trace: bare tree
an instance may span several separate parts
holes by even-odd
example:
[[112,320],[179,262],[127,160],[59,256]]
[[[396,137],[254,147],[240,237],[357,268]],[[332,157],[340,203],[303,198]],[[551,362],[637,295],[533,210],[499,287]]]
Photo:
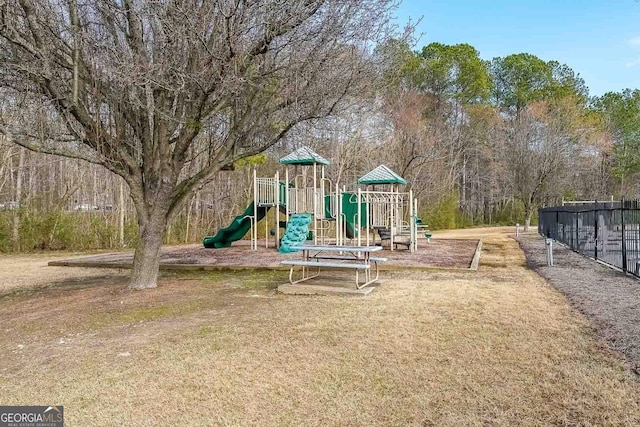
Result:
[[[17,207],[19,207],[22,200],[22,185],[23,175],[22,170],[24,166],[24,156],[25,158],[24,148],[21,148],[20,151],[18,165],[16,173],[16,183],[14,189],[14,195],[13,200]],[[20,218],[18,209],[14,207],[12,222],[12,243],[14,250],[18,250],[20,242],[19,241]]]
[[[214,179],[220,170],[243,158],[263,151],[284,138],[297,124],[333,114],[345,99],[365,93],[370,80],[368,50],[387,34],[389,14],[394,5],[392,0],[219,0],[215,1],[69,0],[17,0],[3,3],[0,11],[0,86],[5,102],[0,111],[0,131],[8,140],[35,151],[83,159],[103,166],[125,179],[138,215],[139,235],[129,287],[135,289],[156,287],[160,248],[168,222],[191,193]],[[191,163],[203,158],[200,168],[188,168]],[[190,149],[197,143],[200,150]]]
[[563,190],[562,186],[564,175],[581,150],[581,143],[588,139],[589,129],[582,126],[580,111],[572,99],[568,98],[551,103],[545,102],[536,102],[526,109],[522,109],[518,116],[510,118],[506,127],[506,143],[505,158],[508,170],[512,173],[512,183],[515,194],[523,203],[525,211],[525,232],[529,229],[533,212],[550,192]]

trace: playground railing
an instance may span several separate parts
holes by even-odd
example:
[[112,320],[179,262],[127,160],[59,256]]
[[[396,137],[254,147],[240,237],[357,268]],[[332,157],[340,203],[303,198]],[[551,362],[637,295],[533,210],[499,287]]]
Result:
[[322,192],[319,192],[315,193],[315,210],[314,215],[318,218],[324,219],[325,217],[325,208],[324,195]]
[[296,212],[296,211],[295,207],[297,206],[297,196],[295,188],[289,188],[288,191],[288,208],[292,213]]
[[315,189],[311,187],[308,187],[303,189],[305,194],[305,202],[304,211],[310,213],[317,214],[314,210],[314,197],[316,193]]
[[256,178],[256,200],[259,205],[273,205],[276,203],[279,189],[276,182],[275,178]]
[[333,218],[337,218],[337,214],[338,210],[337,206],[338,202],[338,196],[336,193],[333,193],[329,194],[329,213],[332,219]]

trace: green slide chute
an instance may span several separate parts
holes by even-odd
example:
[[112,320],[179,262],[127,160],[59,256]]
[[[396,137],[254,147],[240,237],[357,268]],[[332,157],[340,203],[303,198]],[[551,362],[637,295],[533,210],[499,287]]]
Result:
[[[234,219],[228,227],[220,229],[215,236],[208,236],[203,239],[203,244],[205,248],[223,248],[230,247],[232,242],[242,239],[249,230],[250,230],[252,222],[250,216],[254,216],[254,203],[252,202],[246,209],[244,213],[235,217]],[[259,206],[257,209],[257,215],[256,222],[264,218],[271,206]]]
[[[356,224],[356,220],[358,211],[357,200],[357,194],[353,193],[342,193],[342,212],[346,218],[346,229],[345,231],[346,237],[351,239],[357,237],[358,228]],[[367,214],[366,203],[361,202],[361,211],[362,217],[360,221],[360,227],[366,227],[367,221]]]
[[282,238],[279,250],[280,253],[286,253],[299,252],[299,250],[295,247],[301,245],[306,241],[309,236],[309,226],[312,222],[312,218],[310,214],[293,214],[287,224],[287,227],[284,235]]

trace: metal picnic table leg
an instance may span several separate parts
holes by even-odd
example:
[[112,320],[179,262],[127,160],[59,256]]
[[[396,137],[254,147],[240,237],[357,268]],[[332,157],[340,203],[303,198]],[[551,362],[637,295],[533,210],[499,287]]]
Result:
[[[308,271],[306,266],[302,266],[302,280],[306,280]],[[304,261],[308,261],[309,258],[307,249],[302,251],[303,259]]]
[[370,270],[370,253],[366,252],[368,253],[365,253],[365,264],[369,266],[369,268],[365,270],[366,272],[366,276],[367,282],[370,282],[371,273]]
[[[302,277],[297,280],[293,280],[293,275],[295,266],[292,264],[289,275],[289,280],[291,284],[295,284],[315,278],[319,276],[320,270],[320,266],[318,266],[316,274],[311,275],[310,271],[310,267],[306,266],[302,266]],[[309,250],[302,250],[303,260],[308,262],[310,259],[309,254]]]
[[[375,268],[375,276],[372,280],[371,277],[370,268],[366,270],[365,274],[366,280],[367,281],[363,284],[361,286],[358,282],[357,275],[357,270],[356,273],[356,283],[357,289],[361,289],[377,281],[379,277],[379,271],[377,262],[374,262]],[[365,255],[366,262],[370,267],[371,263],[367,252]]]

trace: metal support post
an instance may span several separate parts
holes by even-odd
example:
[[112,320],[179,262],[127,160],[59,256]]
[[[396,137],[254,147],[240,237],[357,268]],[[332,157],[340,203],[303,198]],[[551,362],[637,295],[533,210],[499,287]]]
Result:
[[253,225],[254,223],[253,232],[253,243],[252,241],[253,250],[257,250],[257,222],[258,200],[257,170],[254,168],[253,172],[254,188],[254,202]]
[[597,199],[595,202],[595,206],[594,233],[594,257],[597,261],[598,257],[598,210]]
[[[280,192],[279,171],[276,171],[275,180],[276,201],[275,206],[276,211],[275,216],[276,216],[275,223],[275,238],[276,248],[279,249],[280,245],[280,204],[281,206]],[[286,192],[286,186],[285,189]]]
[[361,192],[362,192],[360,188],[358,188],[357,197],[357,213],[358,217],[357,219],[357,223],[355,224],[354,231],[357,231],[357,244],[359,247],[362,246],[361,235],[361,220],[362,216],[361,199]]
[[625,221],[625,217],[624,213],[625,209],[625,202],[624,197],[621,201],[621,222],[622,242],[621,240],[622,246],[622,270],[626,273],[628,268],[627,261],[626,233]]

